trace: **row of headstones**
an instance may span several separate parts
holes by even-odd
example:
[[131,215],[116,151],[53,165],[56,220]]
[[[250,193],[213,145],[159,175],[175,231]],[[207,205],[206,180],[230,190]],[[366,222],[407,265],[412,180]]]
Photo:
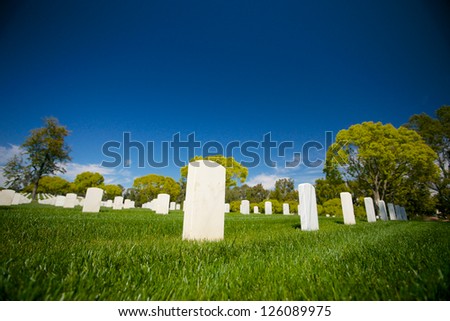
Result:
[[169,213],[169,209],[171,211],[177,210],[181,210],[181,205],[176,203],[177,202],[170,202],[170,196],[171,195],[162,193],[163,194],[158,194],[157,198],[143,204],[142,207],[143,208],[149,209],[154,211],[158,214],[163,214],[165,215]]
[[18,193],[13,190],[7,189],[0,191],[0,206],[9,206],[14,205],[27,204],[31,202],[31,198],[29,198],[30,194],[26,194]]
[[[242,200],[240,206],[240,213],[246,215],[250,214],[250,202],[247,200]],[[264,205],[265,214],[267,215],[271,215],[272,213],[272,202],[268,201],[266,201]],[[283,214],[286,215],[291,215],[290,210],[289,204],[287,203],[283,203]],[[230,205],[229,203],[225,203],[225,213],[229,213],[230,211]],[[258,206],[254,206],[253,209],[253,213],[256,214],[260,214]]]
[[[214,162],[203,160],[190,163],[188,167],[188,172],[186,190],[186,199],[184,208],[183,233],[183,239],[192,240],[221,240],[224,236],[224,215],[229,209],[229,204],[225,204],[225,212],[223,206],[225,195],[225,168]],[[319,230],[318,214],[315,189],[313,185],[306,183],[298,185],[299,201],[299,210],[301,229],[307,231]],[[391,220],[407,220],[405,208],[388,203],[388,212],[382,199],[378,204],[381,220],[388,220],[387,211]],[[345,224],[356,224],[351,193],[343,192],[340,196]],[[372,198],[366,196],[364,200],[368,222],[376,222],[375,206]],[[241,204],[240,213],[249,214],[249,200],[244,200]],[[266,214],[270,214],[272,209],[270,202],[265,202]]]

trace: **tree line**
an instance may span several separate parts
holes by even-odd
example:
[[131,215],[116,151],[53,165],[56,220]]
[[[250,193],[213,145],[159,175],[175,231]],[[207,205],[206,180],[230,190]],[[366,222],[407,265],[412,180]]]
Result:
[[[405,206],[409,213],[428,215],[438,212],[446,214],[450,213],[450,106],[443,106],[436,111],[435,117],[424,114],[413,115],[406,124],[397,128],[392,125],[372,122],[364,122],[339,131],[334,142],[327,151],[324,169],[324,178],[317,179],[315,184],[319,213],[337,215],[341,215],[339,193],[346,191],[351,192],[355,202],[356,214],[364,215],[363,197],[372,196],[376,203],[380,199]],[[104,184],[104,177],[98,173],[85,172],[78,175],[72,183],[54,175],[65,172],[65,164],[70,161],[70,148],[64,140],[71,133],[54,118],[46,118],[44,122],[44,127],[32,130],[29,136],[21,146],[23,153],[12,158],[3,169],[7,182],[7,187],[20,191],[30,192],[35,200],[37,193],[64,194],[71,191],[83,196],[88,187],[102,187],[105,191],[105,198],[111,199],[115,196],[121,195],[134,201],[139,205],[157,197],[158,193],[168,193],[173,201],[182,202],[185,194],[187,174],[187,166],[180,169],[180,181],[175,181],[172,177],[150,174],[135,179],[132,187],[125,190],[122,186]],[[267,190],[260,184],[251,187],[245,184],[249,171],[232,157],[217,155],[205,157],[226,167],[226,202],[231,204],[231,211],[238,211],[241,199],[249,200],[252,206],[258,206],[263,211],[265,201],[270,199],[275,212],[281,213],[282,203],[289,203],[291,212],[297,212],[298,196],[293,179],[283,178],[276,181],[274,190]],[[190,161],[204,159],[200,155]]]

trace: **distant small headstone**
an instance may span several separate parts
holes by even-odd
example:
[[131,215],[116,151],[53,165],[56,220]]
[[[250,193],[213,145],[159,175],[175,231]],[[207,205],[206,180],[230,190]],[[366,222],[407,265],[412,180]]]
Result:
[[283,215],[289,215],[290,213],[289,204],[287,203],[283,203]]
[[225,203],[224,206],[224,211],[225,213],[229,213],[230,211],[230,204],[229,203]]
[[63,207],[66,208],[74,208],[76,206],[77,198],[77,194],[73,193],[70,193],[66,194],[64,203]]
[[122,210],[123,206],[123,197],[121,196],[116,196],[114,199],[113,206],[113,210]]
[[253,211],[255,214],[259,214],[259,207],[258,206],[254,206]]
[[103,190],[100,188],[92,187],[87,189],[86,196],[84,201],[83,208],[82,212],[94,213],[98,213],[100,211],[102,196],[103,198]]
[[266,201],[265,204],[265,214],[267,215],[271,215],[272,213],[272,202],[268,201]]
[[106,206],[108,208],[112,208],[113,206],[113,201],[111,200],[107,200],[106,203],[105,207]]
[[180,204],[176,204],[175,210],[176,208],[176,210],[180,210],[181,209],[181,205]]
[[344,224],[349,225],[357,224],[356,223],[354,212],[352,197],[350,193],[348,192],[342,192],[340,194],[342,210],[343,212]]
[[170,200],[170,196],[171,195],[162,193],[163,194],[158,194],[157,198],[156,209],[156,213],[159,214],[163,214],[165,215],[169,213],[169,206]]
[[250,214],[250,202],[247,200],[242,200],[241,202],[240,209],[240,213],[242,214],[246,214],[244,215]]
[[11,206],[14,198],[15,193],[16,194],[14,190],[6,189],[1,191],[0,192],[0,206]]
[[170,210],[172,211],[176,209],[176,202],[170,202],[169,209]]
[[390,220],[397,220],[396,212],[394,206],[394,204],[390,203],[387,204],[388,208],[389,216]]
[[225,168],[217,163],[207,160],[201,160],[192,162],[188,165],[188,172],[186,190],[186,205],[183,224],[183,240],[207,240],[211,241],[222,240],[224,237],[224,222],[225,216],[224,212],[225,194]]
[[315,189],[313,185],[308,183],[300,184],[298,186],[299,199],[298,212],[300,216],[301,230],[306,231],[314,231],[319,229],[318,215],[316,197]]
[[59,195],[56,196],[55,205],[57,207],[63,207],[65,203],[65,196]]
[[131,207],[131,200],[129,199],[125,199],[123,205],[123,209],[130,209]]
[[364,201],[366,212],[368,222],[376,222],[376,217],[374,205],[373,201],[371,197],[366,197],[365,196]]
[[386,221],[388,220],[386,205],[384,201],[382,200],[378,201],[379,213],[381,220]]

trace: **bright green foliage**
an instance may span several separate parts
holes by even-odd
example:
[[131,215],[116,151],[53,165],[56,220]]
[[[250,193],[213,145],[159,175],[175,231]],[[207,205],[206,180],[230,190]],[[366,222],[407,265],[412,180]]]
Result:
[[[40,179],[38,190],[37,188],[37,193],[45,193],[55,195],[64,195],[68,193],[72,192],[72,184],[68,181],[60,177],[54,176],[45,176]],[[23,191],[27,192],[31,192],[34,186],[30,185]]]
[[140,204],[142,204],[156,198],[158,194],[166,193],[170,195],[171,200],[177,199],[180,193],[181,189],[180,185],[174,180],[170,177],[162,176],[154,174],[150,174],[135,179],[133,184],[136,194],[136,201]]
[[289,205],[290,213],[293,214],[298,214],[298,207],[299,203],[298,201],[290,200],[288,201],[282,202],[284,203],[288,203]]
[[357,224],[352,226],[343,225],[342,218],[319,218],[320,231],[311,232],[300,231],[299,216],[226,214],[225,219],[225,239],[218,242],[190,242],[182,240],[183,213],[174,211],[169,215],[158,215],[144,209],[115,211],[103,207],[97,215],[85,215],[78,209],[65,209],[48,206],[19,205],[15,207],[0,208],[0,300],[36,301],[41,300],[107,301],[182,301],[186,300],[225,301],[339,301],[357,300],[365,301],[450,300],[450,224],[441,222],[397,221],[370,223],[357,219]]
[[65,143],[65,137],[69,135],[69,131],[63,126],[61,126],[56,118],[46,118],[44,121],[44,127],[31,130],[30,135],[23,144],[22,147],[27,158],[28,169],[27,170],[31,178],[31,183],[33,184],[32,199],[36,200],[36,193],[39,186],[39,182],[42,176],[55,174],[58,172],[64,173],[65,171],[64,165],[71,160],[69,154],[70,150],[69,146]]
[[83,196],[85,195],[88,188],[92,187],[96,187],[103,188],[104,178],[100,173],[88,172],[84,172],[77,175],[73,183],[74,189],[74,190],[78,195]]
[[266,201],[270,201],[272,204],[272,213],[275,214],[280,214],[283,212],[282,207],[282,203],[275,199],[268,199],[270,200],[263,201],[259,203],[259,209],[260,213],[265,213],[265,203]]
[[250,187],[246,189],[246,198],[244,198],[248,200],[251,202],[258,203],[268,198],[270,192],[264,188],[262,184],[257,184],[256,186]]
[[328,200],[335,198],[339,198],[341,192],[350,192],[350,190],[346,184],[342,181],[338,182],[325,178],[327,179],[317,179],[315,182],[315,188],[317,200],[317,204],[324,204]]
[[[204,159],[213,161],[225,167],[226,169],[226,187],[231,187],[235,186],[239,183],[244,183],[247,178],[248,174],[248,169],[243,166],[232,157],[227,157],[220,155],[216,155],[214,156],[203,157],[201,156],[195,156],[190,162]],[[180,169],[181,177],[184,181],[187,179],[188,170],[188,166],[185,166]]]
[[[413,115],[406,126],[418,132],[429,146],[438,154],[437,162],[440,170],[440,175],[433,181],[428,186],[437,192],[437,208],[444,213],[450,213],[450,129],[450,106],[443,106],[436,111],[437,118],[433,118],[425,114]],[[428,200],[428,204],[427,207],[431,207],[431,200]],[[424,190],[425,186],[421,189]]]
[[240,207],[241,201],[237,200],[235,201],[231,201],[230,204],[230,212],[239,213],[240,211]]
[[284,178],[277,180],[275,183],[275,188],[270,194],[270,198],[275,199],[281,202],[287,201],[290,200],[295,200],[298,198],[298,194],[295,190],[294,184],[294,180],[290,178]]
[[385,125],[381,123],[366,122],[352,126],[346,130],[341,130],[336,137],[336,141],[327,152],[326,171],[334,172],[338,169],[343,172],[347,179],[355,181],[359,189],[367,196],[373,196],[375,201],[382,199],[407,206],[404,195],[411,191],[405,189],[412,187],[407,182],[414,182],[414,186],[428,182],[434,179],[437,173],[437,167],[434,163],[436,154],[422,139],[415,131],[402,127],[397,129],[390,124]]
[[117,185],[109,184],[107,185],[105,185],[102,187],[104,191],[103,199],[106,200],[112,200],[117,196],[121,196],[123,191],[122,188]]
[[328,214],[332,216],[334,215],[337,217],[342,217],[343,215],[342,209],[341,202],[340,198],[334,198],[324,202],[322,208],[322,214]]

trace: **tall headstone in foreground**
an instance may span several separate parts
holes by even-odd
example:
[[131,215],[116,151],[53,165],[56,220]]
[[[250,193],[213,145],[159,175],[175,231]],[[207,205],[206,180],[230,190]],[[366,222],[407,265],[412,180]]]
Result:
[[215,162],[206,160],[201,160],[189,163],[186,190],[186,207],[184,215],[183,228],[183,240],[207,240],[211,241],[222,240],[224,237],[224,222],[225,216],[224,212],[225,194],[225,168]]
[[168,194],[158,194],[157,198],[156,207],[156,214],[168,214],[169,212],[170,195]]
[[253,210],[254,214],[259,214],[259,207],[258,206],[254,206]]
[[365,207],[366,211],[367,217],[368,222],[376,222],[376,217],[374,205],[373,201],[371,197],[365,197],[364,200]]
[[65,196],[59,195],[56,196],[55,204],[53,204],[57,207],[63,207],[65,203]]
[[229,203],[225,203],[224,207],[224,211],[225,213],[229,213],[230,211],[230,204]]
[[288,215],[290,214],[289,205],[288,203],[283,203],[283,215]]
[[316,195],[314,186],[308,183],[298,184],[299,202],[298,210],[300,215],[301,229],[304,231],[313,231],[319,229],[318,214],[317,208]]
[[117,196],[114,198],[113,209],[114,210],[122,210],[123,206],[123,197],[121,196]]
[[272,202],[268,201],[266,201],[265,204],[265,214],[267,215],[271,215],[272,213]]
[[388,220],[387,213],[386,205],[384,201],[382,200],[381,199],[378,203],[379,211],[381,220],[386,221]]
[[77,194],[73,193],[70,193],[66,194],[64,203],[63,207],[66,208],[74,208],[76,204],[77,200]]
[[176,209],[176,202],[170,202],[169,209],[170,210],[172,211]]
[[390,220],[397,220],[396,212],[393,204],[391,203],[389,203],[387,204],[388,208],[389,216]]
[[242,200],[241,202],[240,209],[240,213],[243,214],[250,214],[250,202],[247,200]]
[[0,206],[8,206],[12,205],[12,202],[14,198],[15,192],[14,190],[6,189],[1,191],[0,192]]
[[352,197],[350,193],[348,192],[341,192],[340,194],[342,210],[343,212],[344,224],[349,225],[351,225],[356,224],[353,205]]
[[103,190],[99,188],[93,187],[91,187],[87,189],[86,196],[84,201],[83,208],[82,212],[94,213],[98,213],[100,211],[102,196],[103,198]]

